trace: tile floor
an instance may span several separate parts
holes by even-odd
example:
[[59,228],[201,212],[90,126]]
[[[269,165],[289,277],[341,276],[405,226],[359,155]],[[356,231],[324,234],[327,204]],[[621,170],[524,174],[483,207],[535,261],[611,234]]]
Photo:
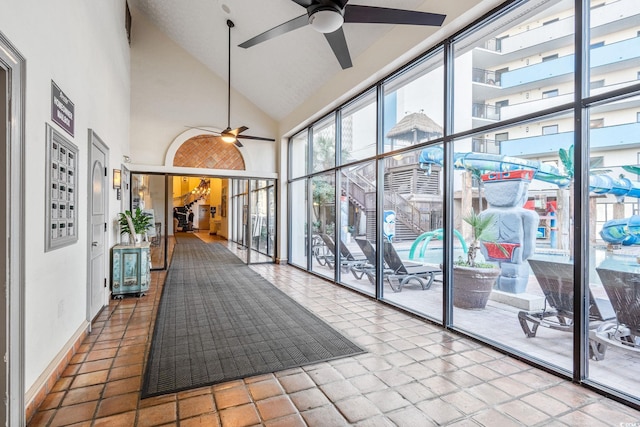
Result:
[[367,350],[366,354],[163,396],[139,400],[145,360],[149,347],[157,306],[166,272],[154,272],[150,295],[111,301],[94,323],[92,330],[28,426],[305,426],[337,426],[348,425],[371,426],[605,426],[640,425],[640,412],[435,326],[291,267],[274,265],[261,265],[252,267],[293,298]]

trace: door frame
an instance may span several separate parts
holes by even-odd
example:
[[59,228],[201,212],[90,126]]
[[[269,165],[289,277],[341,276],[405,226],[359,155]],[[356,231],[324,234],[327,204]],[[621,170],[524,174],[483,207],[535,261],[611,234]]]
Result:
[[[103,152],[105,159],[105,172],[103,175],[103,199],[105,216],[104,243],[104,262],[102,267],[105,279],[108,277],[109,254],[108,247],[107,222],[109,215],[108,179],[109,161],[109,148],[96,133],[93,129],[88,129],[88,136],[89,146],[88,161],[87,192],[89,207],[92,205],[93,190],[92,181],[93,163],[93,159],[91,154],[94,147]],[[87,272],[86,319],[89,323],[89,330],[91,330],[92,321],[91,310],[92,293],[91,278],[91,254],[92,240],[90,237],[92,234],[92,221],[90,213],[87,216],[87,237],[86,241],[87,247]],[[103,288],[103,309],[106,304],[106,293]]]
[[0,65],[7,73],[9,99],[8,100],[7,112],[11,119],[6,134],[5,161],[5,172],[7,200],[3,205],[6,215],[5,228],[2,232],[7,236],[6,251],[6,298],[3,302],[6,306],[6,318],[0,320],[6,331],[6,348],[2,348],[7,361],[5,391],[7,395],[6,412],[6,425],[25,425],[24,344],[25,330],[24,323],[25,231],[24,217],[25,207],[25,176],[25,154],[24,156],[26,62],[24,58],[5,36],[0,31]]

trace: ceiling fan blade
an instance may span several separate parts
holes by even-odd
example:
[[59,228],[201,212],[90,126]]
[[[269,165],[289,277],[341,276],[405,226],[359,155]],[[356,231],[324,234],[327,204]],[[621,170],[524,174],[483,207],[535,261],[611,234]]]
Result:
[[353,5],[346,5],[344,12],[344,23],[372,23],[395,24],[421,25],[434,26],[441,26],[446,16],[441,14],[407,10],[369,6]]
[[325,33],[324,35],[332,49],[342,68],[342,69],[346,69],[352,67],[352,62],[350,56],[349,50],[347,45],[345,36],[342,28],[340,28],[332,33]]
[[185,126],[186,128],[191,129],[196,129],[212,133],[220,134],[220,131],[212,130],[214,129],[209,129],[201,127],[193,126]]
[[261,137],[245,135],[239,135],[238,138],[254,140],[258,140],[275,142],[275,139],[271,138]]
[[236,141],[234,143],[236,147],[243,147],[243,144],[239,141],[236,138]]
[[291,0],[295,3],[305,8],[313,4],[313,0]]
[[239,134],[249,129],[248,127],[244,126],[237,128],[229,131],[228,133],[232,134],[237,137]]
[[308,15],[306,14],[300,16],[264,32],[240,44],[239,47],[248,48],[256,45],[260,43],[271,39],[302,27],[308,25]]

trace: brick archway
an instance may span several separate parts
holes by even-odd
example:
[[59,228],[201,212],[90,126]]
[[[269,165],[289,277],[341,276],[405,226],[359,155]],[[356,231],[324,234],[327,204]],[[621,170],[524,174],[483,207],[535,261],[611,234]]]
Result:
[[179,146],[175,154],[173,161],[173,166],[180,167],[188,167],[209,169],[245,170],[245,163],[242,155],[235,145],[223,142],[219,137],[208,135],[198,135],[187,140]]

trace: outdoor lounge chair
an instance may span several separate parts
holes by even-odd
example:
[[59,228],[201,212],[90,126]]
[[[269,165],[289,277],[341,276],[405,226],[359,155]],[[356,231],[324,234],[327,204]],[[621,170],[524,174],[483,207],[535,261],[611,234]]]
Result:
[[[544,309],[536,311],[520,311],[517,316],[523,331],[528,338],[535,337],[539,326],[562,331],[572,332],[574,323],[574,306],[573,302],[574,294],[573,264],[569,263],[528,259],[529,264],[545,296]],[[594,297],[589,290],[589,327],[594,330],[604,321],[616,318],[612,305],[608,300]],[[606,346],[590,338],[590,356],[596,360],[602,360]]]
[[436,274],[440,274],[443,272],[438,268],[430,267],[422,264],[412,263],[404,263],[390,241],[384,241],[384,260],[391,272],[383,276],[385,278],[394,292],[401,292],[403,287],[410,282],[418,282],[424,291],[430,288]]
[[614,270],[606,268],[597,268],[596,270],[603,284],[605,290],[610,300],[616,315],[616,319],[603,323],[591,336],[602,344],[609,344],[629,350],[640,351],[640,272]]
[[318,234],[314,234],[312,240],[312,254],[320,266],[327,266],[332,269],[335,258],[332,251],[329,250],[324,242],[324,239]]
[[[335,242],[329,235],[322,233],[320,236],[324,244],[323,255],[315,257],[321,265],[327,265],[331,268],[333,268],[336,259],[335,248]],[[366,258],[357,258],[353,255],[345,244],[341,241],[340,249],[341,255],[339,259],[341,267],[344,272],[348,272],[352,269],[366,264]]]
[[[361,239],[355,238],[356,242],[367,259],[367,263],[356,267],[352,267],[352,273],[358,280],[364,275],[366,275],[371,284],[375,286],[376,282],[375,283],[376,271],[375,266],[377,262],[376,259],[376,250],[372,243],[367,239]],[[383,268],[383,273],[384,275],[393,273],[393,271],[385,265]]]

